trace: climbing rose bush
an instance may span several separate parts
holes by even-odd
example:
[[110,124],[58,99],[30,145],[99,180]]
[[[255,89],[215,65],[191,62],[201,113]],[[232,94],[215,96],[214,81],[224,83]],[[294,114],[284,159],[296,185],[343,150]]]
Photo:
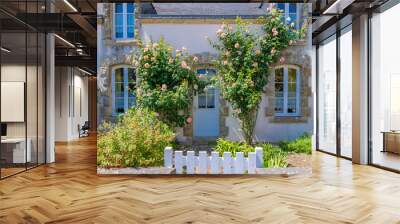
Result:
[[140,44],[140,57],[138,63],[138,74],[140,81],[137,91],[138,105],[140,107],[148,108],[156,113],[160,120],[166,123],[172,127],[181,127],[188,123],[192,122],[189,109],[195,92],[204,88],[205,82],[195,75],[193,67],[198,60],[196,57],[190,56],[185,48],[175,50],[162,38],[157,42],[152,42],[145,45]]
[[243,132],[245,140],[248,144],[252,143],[254,129],[264,86],[267,84],[270,66],[279,61],[283,64],[285,59],[280,56],[282,51],[294,42],[300,37],[300,33],[294,29],[294,24],[286,24],[285,20],[279,10],[272,8],[267,15],[258,19],[258,22],[261,26],[261,31],[251,30],[250,24],[244,22],[238,17],[234,26],[223,24],[217,32],[217,42],[210,41],[212,45],[218,52],[219,56],[215,63],[218,69],[218,78],[217,83],[221,90],[224,99],[228,101],[233,109],[233,113],[241,122],[241,128]]

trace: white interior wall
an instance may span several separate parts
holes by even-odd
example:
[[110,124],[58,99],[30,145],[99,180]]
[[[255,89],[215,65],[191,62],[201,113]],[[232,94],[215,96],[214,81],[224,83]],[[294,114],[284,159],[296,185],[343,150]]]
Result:
[[[69,67],[56,67],[56,76],[55,107],[55,112],[56,126],[55,141],[69,141],[79,138],[78,125],[83,125],[88,119],[88,78],[75,68]],[[81,107],[81,113],[80,111],[79,104]],[[81,102],[78,102],[80,98]]]

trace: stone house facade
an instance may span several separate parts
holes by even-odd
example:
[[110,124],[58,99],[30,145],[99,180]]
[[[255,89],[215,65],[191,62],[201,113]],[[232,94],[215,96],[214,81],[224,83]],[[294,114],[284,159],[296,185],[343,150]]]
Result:
[[[130,77],[134,75],[133,56],[137,50],[137,43],[135,38],[126,37],[132,34],[132,27],[135,35],[139,36],[144,42],[155,41],[162,37],[175,48],[187,48],[190,54],[196,55],[199,59],[199,65],[196,72],[211,74],[215,73],[212,62],[216,57],[216,53],[209,43],[207,37],[213,39],[222,22],[232,23],[237,15],[251,22],[265,13],[268,4],[261,5],[257,3],[217,3],[211,8],[207,4],[159,3],[137,3],[133,4],[134,10],[126,3],[104,3],[98,5],[98,20],[97,24],[98,38],[98,122],[106,120],[113,121],[119,113],[134,105],[134,97],[122,89],[127,89],[130,83]],[[302,40],[284,51],[282,55],[287,60],[282,64],[277,64],[272,71],[265,89],[259,111],[255,131],[256,140],[275,142],[292,139],[313,130],[313,96],[311,74],[311,40]],[[213,140],[219,137],[223,137],[233,140],[242,140],[242,135],[240,129],[239,121],[234,117],[228,103],[220,95],[217,88],[211,93],[194,97],[192,108],[193,122],[177,132],[178,140],[189,143]],[[305,10],[309,10],[301,4],[280,4],[288,12],[284,15],[295,19],[299,25]],[[129,16],[133,16],[133,21],[127,21]],[[120,24],[127,30],[120,31]],[[121,18],[120,12],[126,17]]]

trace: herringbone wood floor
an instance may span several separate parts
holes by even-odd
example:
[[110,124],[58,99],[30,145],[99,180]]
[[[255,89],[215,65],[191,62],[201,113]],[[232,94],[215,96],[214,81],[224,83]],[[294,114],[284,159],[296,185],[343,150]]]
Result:
[[127,176],[101,177],[96,175],[96,150],[94,137],[64,145],[57,145],[57,163],[40,167],[22,174],[0,181],[0,223],[175,223],[371,223],[375,224],[400,223],[400,175],[381,170],[373,167],[353,165],[348,161],[320,153],[313,154],[313,175],[304,177],[213,177],[139,177]]

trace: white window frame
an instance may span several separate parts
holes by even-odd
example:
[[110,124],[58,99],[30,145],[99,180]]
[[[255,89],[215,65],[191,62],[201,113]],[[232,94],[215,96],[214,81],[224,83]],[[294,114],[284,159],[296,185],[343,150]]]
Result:
[[[293,22],[295,22],[295,28],[296,30],[300,29],[300,8],[298,4],[294,3],[275,3],[278,4],[284,4],[285,8],[283,13],[284,17],[286,23],[289,24]],[[290,17],[289,4],[296,4],[296,21],[293,21],[287,22],[287,18]]]
[[[112,93],[112,114],[115,116],[121,114],[116,111],[116,107],[115,82],[115,71],[118,69],[122,68],[123,69],[124,97],[123,95],[124,101],[124,112],[127,112],[129,108],[129,85],[128,68],[135,69],[134,67],[126,65],[119,65],[121,66],[116,66],[112,68]],[[136,70],[135,73],[135,78],[136,78],[135,82],[137,82]]]
[[[301,89],[300,91],[301,85],[301,78],[300,69],[298,66],[292,65],[284,65],[280,66],[274,67],[273,71],[274,83],[274,90],[275,88],[275,70],[283,68],[284,74],[284,78],[283,82],[284,86],[283,93],[283,101],[284,99],[283,106],[283,112],[275,112],[274,110],[274,115],[278,117],[300,116],[300,111],[301,99],[300,95]],[[289,67],[296,70],[296,113],[289,113],[287,112],[288,106],[288,71]],[[275,96],[275,90],[274,92],[274,98]],[[275,109],[275,105],[274,103],[274,107]]]
[[[135,25],[136,21],[135,14],[135,3],[131,3],[134,5],[134,10],[133,14],[134,18],[134,24],[133,22],[134,30],[133,37],[128,37],[128,24],[127,19],[128,15],[127,10],[127,4],[129,3],[114,3],[113,14],[113,19],[114,17],[113,24],[113,36],[115,40],[130,40],[135,38]],[[122,4],[123,8],[123,13],[122,11],[123,17],[123,36],[121,37],[116,37],[116,4]]]

